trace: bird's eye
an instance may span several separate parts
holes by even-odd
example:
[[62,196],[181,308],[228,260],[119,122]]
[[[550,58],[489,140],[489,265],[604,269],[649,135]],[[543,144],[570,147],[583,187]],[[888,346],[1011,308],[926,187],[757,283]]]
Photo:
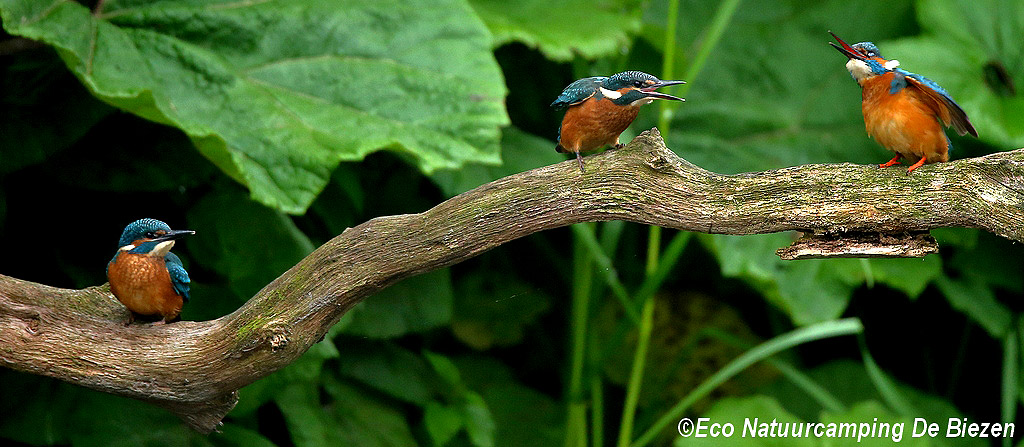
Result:
[[645,83],[643,81],[637,80],[638,81],[634,81],[633,84],[635,87],[640,88],[644,87]]
[[156,233],[152,231],[149,231],[145,233],[145,237],[149,239],[154,239],[157,237]]

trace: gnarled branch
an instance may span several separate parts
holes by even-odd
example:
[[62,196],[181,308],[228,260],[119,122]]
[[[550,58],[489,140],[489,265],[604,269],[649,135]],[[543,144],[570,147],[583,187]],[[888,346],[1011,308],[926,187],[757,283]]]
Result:
[[198,431],[211,432],[237,401],[237,390],[291,363],[319,340],[356,302],[406,277],[449,266],[527,234],[580,222],[622,220],[707,233],[748,234],[795,230],[842,239],[844,234],[920,232],[939,227],[977,227],[1017,241],[1024,241],[1024,149],[928,166],[907,177],[902,170],[848,164],[804,166],[728,176],[708,172],[681,159],[666,148],[656,128],[637,137],[628,146],[588,158],[586,174],[579,174],[574,160],[505,177],[448,200],[423,213],[376,218],[342,233],[322,246],[260,291],[236,312],[212,321],[124,327],[126,312],[104,286],[75,290],[58,289],[0,275],[0,364],[18,370],[54,377],[98,390],[149,401],[170,409]]

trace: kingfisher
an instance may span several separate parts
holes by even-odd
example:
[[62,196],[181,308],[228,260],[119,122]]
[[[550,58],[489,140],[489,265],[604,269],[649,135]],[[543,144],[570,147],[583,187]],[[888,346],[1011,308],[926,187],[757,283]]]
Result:
[[129,326],[134,320],[136,315],[161,318],[153,324],[162,324],[174,321],[179,317],[183,304],[189,300],[190,279],[180,259],[170,251],[178,238],[196,233],[190,230],[173,230],[165,223],[155,219],[145,218],[133,222],[125,227],[118,242],[119,248],[107,266],[106,271],[112,293],[130,311],[128,322]]
[[558,140],[555,150],[560,153],[571,152],[575,153],[581,172],[585,172],[581,152],[594,150],[606,146],[623,147],[619,142],[619,136],[633,121],[638,115],[640,107],[657,99],[684,101],[684,99],[656,91],[657,88],[685,83],[685,81],[663,81],[652,75],[638,71],[625,71],[608,77],[600,76],[580,79],[568,85],[551,105],[557,109],[568,108],[560,126]]
[[942,87],[925,77],[900,69],[898,60],[887,60],[882,57],[877,46],[870,42],[863,42],[849,45],[833,33],[828,31],[840,44],[828,43],[849,58],[846,67],[862,89],[862,110],[867,133],[884,147],[896,154],[890,161],[879,165],[880,169],[896,165],[904,158],[913,163],[907,170],[908,175],[925,163],[946,162],[949,158],[948,153],[952,146],[943,128],[952,126],[960,136],[968,134],[977,137],[977,132],[964,111]]

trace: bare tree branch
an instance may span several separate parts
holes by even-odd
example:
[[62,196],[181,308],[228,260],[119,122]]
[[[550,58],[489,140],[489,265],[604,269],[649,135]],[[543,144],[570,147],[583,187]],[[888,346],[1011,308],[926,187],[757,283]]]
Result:
[[588,158],[586,174],[579,174],[574,160],[505,177],[448,200],[423,213],[376,218],[342,233],[322,246],[264,288],[236,312],[213,321],[124,326],[127,311],[112,297],[106,285],[79,290],[58,289],[0,275],[0,364],[21,371],[53,377],[90,388],[152,402],[169,409],[198,431],[211,432],[237,402],[237,390],[293,362],[322,337],[356,302],[404,278],[457,263],[509,241],[536,232],[581,222],[623,220],[706,233],[747,234],[797,230],[842,240],[845,234],[921,232],[940,227],[975,227],[1018,241],[1024,241],[1024,149],[923,167],[907,177],[902,170],[848,164],[800,166],[778,170],[729,176],[708,172],[681,159],[666,148],[656,128],[640,135],[626,147]]

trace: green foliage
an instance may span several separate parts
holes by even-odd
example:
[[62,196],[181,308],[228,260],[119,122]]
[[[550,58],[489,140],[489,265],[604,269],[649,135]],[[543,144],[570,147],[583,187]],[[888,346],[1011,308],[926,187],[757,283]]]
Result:
[[500,275],[495,271],[484,270],[469,276],[459,283],[460,287],[457,291],[451,328],[454,334],[460,341],[476,349],[484,350],[494,346],[505,346],[516,345],[522,341],[524,330],[548,309],[551,297],[532,288],[520,279],[506,275]]
[[215,192],[201,199],[188,211],[187,224],[189,228],[202,228],[188,242],[188,249],[195,257],[203,259],[213,268],[225,274],[232,290],[240,297],[251,296],[276,277],[310,253],[314,248],[308,237],[300,231],[287,216],[247,199],[244,194],[233,188],[228,190]]
[[431,400],[438,386],[438,380],[424,358],[393,344],[380,342],[361,342],[353,340],[346,344],[345,355],[338,359],[338,372],[342,374],[400,400],[421,406],[432,404]]
[[910,71],[925,74],[951,92],[964,110],[972,117],[983,116],[985,119],[974,120],[980,139],[1002,147],[1018,148],[1024,138],[1024,99],[1018,89],[1024,86],[1024,67],[1020,63],[1024,55],[1024,50],[1017,42],[1024,31],[1024,4],[1017,2],[953,0],[922,0],[917,2],[917,15],[924,32],[921,36],[903,38],[885,44],[886,57],[899,59],[902,67]]
[[[149,215],[198,232],[175,247],[193,278],[193,300],[184,308],[184,320],[213,319],[230,313],[320,244],[375,216],[423,211],[442,200],[504,176],[565,160],[553,150],[560,114],[547,106],[569,81],[634,68],[689,81],[671,92],[687,97],[686,103],[644,109],[623,140],[661,121],[669,147],[701,167],[728,174],[826,162],[878,163],[889,155],[864,134],[857,87],[843,67],[844,58],[827,45],[829,29],[851,42],[874,40],[885,55],[942,84],[965,109],[982,136],[977,140],[952,136],[956,158],[1021,147],[1024,7],[1014,2],[952,0],[706,1],[523,1],[472,0],[355,2],[350,0],[270,2],[115,0],[96,2],[1,0],[0,80],[0,273],[67,288],[100,284],[117,235],[126,222]],[[626,394],[637,398],[632,443],[697,443],[673,433],[679,416],[708,415],[719,421],[748,417],[796,421],[944,420],[951,417],[1013,420],[1024,397],[1024,329],[1019,302],[1024,291],[1024,247],[969,228],[935,230],[942,252],[923,259],[781,261],[773,252],[793,241],[794,234],[727,236],[666,232],[611,222],[534,235],[453,267],[405,279],[357,305],[298,361],[240,391],[240,401],[218,434],[200,436],[158,407],[12,371],[0,370],[0,439],[28,445],[296,445],[550,446],[581,439],[599,446],[619,437]],[[716,441],[730,445],[853,445],[856,441],[732,439]],[[636,356],[639,314],[647,299],[657,304],[644,321],[650,352]],[[811,343],[815,339],[861,332],[860,350],[846,337]],[[901,444],[939,444],[944,440],[904,439]]]
[[623,1],[561,0],[557,2],[535,0],[511,2],[499,0],[470,0],[471,5],[491,30],[495,47],[515,40],[536,48],[549,58],[556,61],[570,61],[576,54],[588,59],[613,55],[628,42],[628,35],[637,32],[640,24],[638,18],[623,11]]
[[501,102],[506,92],[484,27],[463,2],[452,0],[425,9],[409,1],[374,3],[346,1],[263,2],[247,4],[223,2],[103,2],[104,10],[95,14],[76,2],[66,1],[51,4],[28,0],[5,0],[0,6],[6,31],[52,44],[76,76],[100,99],[141,117],[180,128],[190,136],[202,154],[237,181],[248,187],[257,201],[290,213],[302,213],[324,186],[339,160],[359,160],[372,151],[387,148],[410,156],[424,172],[460,166],[467,162],[498,162],[498,127],[509,123]]
[[[879,389],[879,384],[873,381],[864,366],[848,360],[839,360],[808,370],[808,378],[824,387],[826,391],[844,404],[846,411],[832,412],[824,410],[808,399],[806,394],[793,384],[780,382],[765,389],[765,395],[780,404],[789,412],[804,420],[813,421],[870,422],[876,416],[881,421],[888,419],[900,419],[907,423],[901,443],[913,442],[909,432],[914,418],[918,417],[937,422],[944,422],[951,418],[963,418],[963,414],[946,399],[923,392],[901,382],[889,383],[892,389],[885,392],[897,392],[903,400],[899,403],[912,409],[912,414],[903,414],[897,409],[884,405],[883,391]],[[980,439],[958,439],[954,445],[986,445]],[[952,445],[946,439],[936,438],[926,445]],[[880,445],[889,445],[875,440]]]
[[446,385],[445,396],[446,403],[428,406],[427,430],[435,441],[450,440],[453,432],[464,429],[472,445],[479,447],[490,447],[495,445],[495,425],[486,403],[478,393],[470,390],[463,381],[456,365],[449,358],[430,352],[424,352],[425,357]]
[[322,396],[315,383],[295,383],[282,390],[277,402],[291,433],[292,442],[298,447],[348,445],[373,446],[406,446],[415,444],[411,431],[401,413],[394,407],[344,382],[325,377],[323,385],[326,392]]
[[452,315],[453,294],[449,271],[445,269],[408,278],[375,294],[346,313],[340,324],[342,332],[350,335],[377,338],[391,338],[413,332],[420,332],[436,328],[449,322]]

